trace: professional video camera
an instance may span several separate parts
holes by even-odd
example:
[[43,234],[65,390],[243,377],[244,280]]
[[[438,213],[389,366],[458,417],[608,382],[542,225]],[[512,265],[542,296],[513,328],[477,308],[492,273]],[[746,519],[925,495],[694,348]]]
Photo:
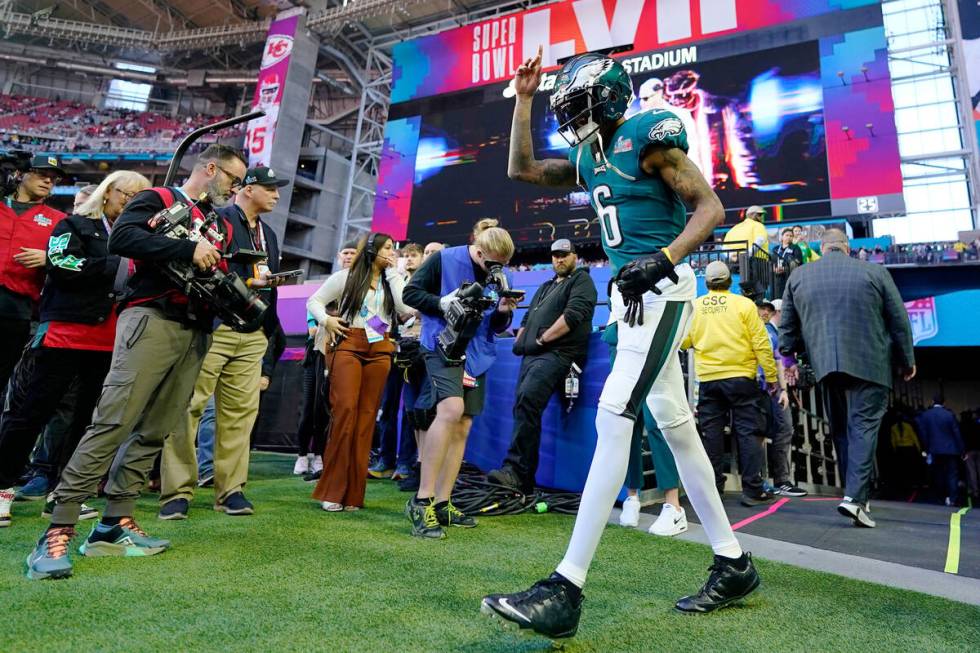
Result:
[[31,153],[21,150],[10,150],[0,156],[0,198],[4,198],[14,193],[20,181],[20,176],[30,168]]
[[521,298],[524,293],[511,290],[501,264],[489,263],[487,287],[492,291],[488,297],[484,293],[484,288],[480,283],[465,284],[461,287],[445,314],[446,326],[440,334],[437,343],[439,353],[448,365],[462,365],[465,360],[465,351],[483,319],[484,313],[496,304],[499,298]]
[[[202,272],[189,261],[170,261],[159,266],[160,270],[175,283],[193,302],[202,303],[210,307],[227,326],[236,331],[243,332],[256,331],[261,325],[268,306],[234,273],[225,273],[220,270]],[[149,225],[155,234],[198,242],[207,234],[214,238],[220,235],[214,231],[220,217],[205,203],[206,195],[191,206],[178,202],[160,212],[150,220]],[[266,253],[253,250],[240,250],[227,258],[236,262],[249,263],[266,258]],[[205,213],[206,221],[195,230],[193,224],[192,207],[200,208]]]
[[[220,270],[201,272],[189,261],[171,261],[159,266],[160,271],[172,281],[193,302],[207,306],[231,329],[241,332],[255,331],[261,326],[268,305],[234,273],[225,273]],[[220,217],[215,213],[206,196],[202,195],[193,205],[178,202],[154,216],[149,223],[155,234],[198,242],[207,235],[213,240],[217,239],[217,227]],[[202,127],[192,132],[178,145],[163,184],[170,186],[176,177],[181,158],[191,144],[204,134],[216,132],[226,127],[263,116],[264,112],[256,111]],[[234,262],[249,264],[268,258],[266,253],[253,250],[240,250],[224,257]],[[192,213],[195,206],[205,214],[205,222],[195,226]]]

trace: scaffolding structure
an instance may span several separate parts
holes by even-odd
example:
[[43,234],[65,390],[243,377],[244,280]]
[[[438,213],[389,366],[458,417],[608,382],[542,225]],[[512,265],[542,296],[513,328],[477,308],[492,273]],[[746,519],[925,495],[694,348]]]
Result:
[[384,129],[390,104],[392,76],[392,58],[375,47],[368,51],[366,66],[362,73],[363,85],[350,158],[349,173],[343,203],[343,211],[339,231],[340,236],[337,243],[337,253],[346,241],[357,238],[370,231],[376,187],[384,142]]

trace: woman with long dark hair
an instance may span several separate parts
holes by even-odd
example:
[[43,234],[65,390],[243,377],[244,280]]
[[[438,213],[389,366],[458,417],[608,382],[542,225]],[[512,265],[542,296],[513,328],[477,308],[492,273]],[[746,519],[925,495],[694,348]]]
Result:
[[[328,442],[323,456],[324,469],[313,495],[328,513],[363,508],[370,449],[375,422],[395,346],[391,336],[400,314],[411,314],[412,310],[402,302],[403,279],[393,267],[396,259],[392,238],[385,234],[373,233],[360,241],[357,255],[350,268],[332,275],[308,301],[307,308],[327,335],[330,376],[330,401],[332,417]],[[333,302],[339,306],[339,316],[330,316],[325,307]]]

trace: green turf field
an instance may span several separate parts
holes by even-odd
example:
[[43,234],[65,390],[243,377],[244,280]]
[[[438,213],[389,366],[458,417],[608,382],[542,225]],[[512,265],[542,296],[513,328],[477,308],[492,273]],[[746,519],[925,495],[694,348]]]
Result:
[[[257,454],[247,494],[258,510],[253,517],[230,517],[211,511],[212,491],[200,491],[187,522],[160,522],[155,518],[156,501],[143,500],[137,518],[151,534],[171,538],[175,548],[154,558],[84,558],[75,554],[75,577],[61,581],[27,581],[23,561],[44,525],[38,504],[15,503],[13,528],[0,530],[0,592],[7,612],[0,647],[3,652],[54,651],[458,651],[550,651],[549,641],[506,632],[478,612],[484,593],[519,590],[551,571],[562,556],[573,518],[553,515],[486,518],[477,530],[453,530],[445,541],[421,541],[411,537],[402,511],[406,497],[389,482],[370,482],[366,511],[328,514],[308,498],[312,487],[290,476],[292,458]],[[671,610],[675,598],[696,589],[706,576],[709,548],[610,526],[592,568],[580,630],[565,651],[821,652],[826,651],[975,651],[980,638],[980,608],[758,560],[763,586],[746,604],[704,618],[679,615]],[[92,524],[84,523],[79,533],[87,534]]]

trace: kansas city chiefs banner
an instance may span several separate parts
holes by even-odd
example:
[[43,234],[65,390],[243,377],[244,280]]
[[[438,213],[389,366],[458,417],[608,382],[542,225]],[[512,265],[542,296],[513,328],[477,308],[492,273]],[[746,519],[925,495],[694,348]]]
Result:
[[281,13],[270,25],[251,109],[264,111],[266,116],[248,122],[245,142],[250,167],[269,164],[282,94],[293,46],[293,41],[301,10],[293,10]]

